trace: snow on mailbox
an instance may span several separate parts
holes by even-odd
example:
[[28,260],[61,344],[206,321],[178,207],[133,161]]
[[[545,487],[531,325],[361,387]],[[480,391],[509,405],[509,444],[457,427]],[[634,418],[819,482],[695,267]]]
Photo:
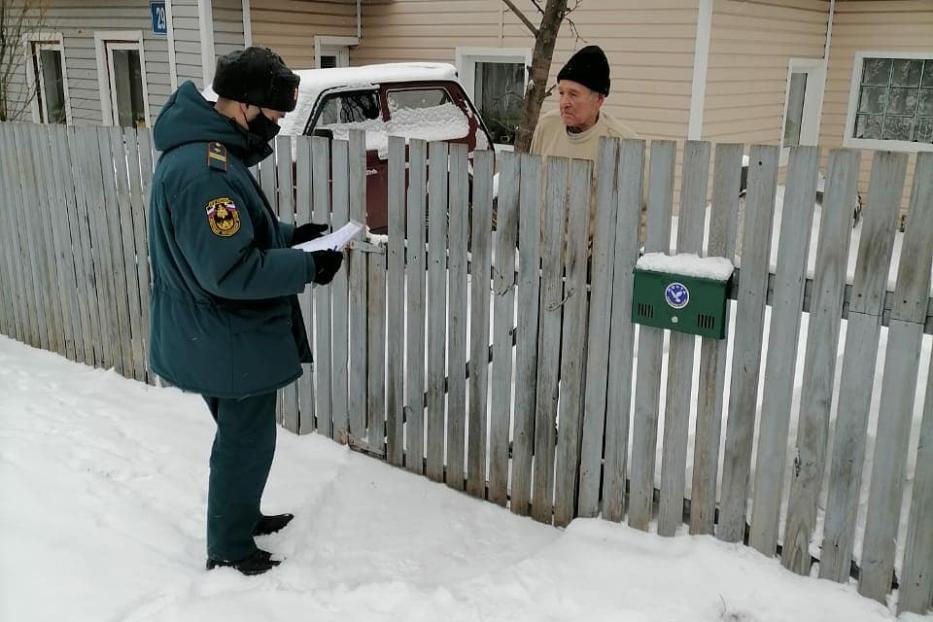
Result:
[[727,294],[734,267],[730,260],[721,257],[700,257],[694,254],[681,254],[670,256],[663,253],[648,253],[639,258],[635,266],[632,317],[633,321],[640,324],[708,337],[722,339],[726,336]]

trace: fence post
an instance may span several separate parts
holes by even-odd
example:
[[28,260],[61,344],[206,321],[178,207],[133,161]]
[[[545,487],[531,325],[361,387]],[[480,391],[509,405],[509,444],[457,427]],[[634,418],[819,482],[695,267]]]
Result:
[[388,273],[387,302],[388,313],[387,344],[387,396],[386,400],[387,456],[391,464],[402,467],[404,452],[404,389],[405,303],[404,299],[405,285],[405,211],[406,148],[405,139],[400,137],[389,137],[388,148],[388,244],[387,251]]
[[407,197],[407,265],[406,276],[408,296],[406,324],[407,351],[405,396],[406,444],[405,467],[419,475],[424,472],[425,441],[425,287],[426,260],[425,239],[426,158],[428,145],[422,140],[412,139],[409,146],[409,183]]
[[[447,394],[447,485],[461,491],[465,485],[466,387],[467,339],[467,254],[469,193],[467,151],[466,145],[453,143],[450,147],[448,211],[449,234],[448,239],[448,344],[447,367],[448,371]],[[485,477],[481,485],[471,490],[472,494],[483,497]],[[470,439],[482,447],[484,456],[483,464],[485,472],[485,439]]]

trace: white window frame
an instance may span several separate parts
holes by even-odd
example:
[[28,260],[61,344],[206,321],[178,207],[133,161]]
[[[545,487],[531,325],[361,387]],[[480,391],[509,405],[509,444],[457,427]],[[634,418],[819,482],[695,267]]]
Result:
[[[30,93],[34,87],[41,90],[41,102],[47,101],[45,91],[45,81],[35,74],[33,59],[34,45],[39,44],[39,49],[50,49],[60,53],[62,62],[62,73],[66,121],[66,125],[73,125],[72,111],[70,99],[62,33],[58,32],[38,32],[23,34],[22,41],[24,51],[27,82]],[[30,106],[34,123],[48,123],[42,119],[43,114],[39,104],[39,98],[33,97]],[[39,71],[42,71],[41,63],[39,63]]]
[[787,118],[792,74],[797,73],[807,73],[807,80],[805,90],[799,145],[815,146],[819,144],[820,136],[820,119],[825,87],[826,63],[824,59],[808,58],[791,58],[788,62],[788,68],[786,80],[784,109],[782,117],[780,142],[781,146],[780,164],[786,166],[789,156],[790,147],[784,147],[784,140]]
[[96,31],[94,35],[103,126],[113,126],[117,124],[114,114],[116,108],[115,95],[111,86],[111,78],[113,74],[112,55],[107,51],[111,49],[126,50],[135,50],[139,53],[143,95],[144,112],[146,121],[146,126],[152,128],[152,122],[148,93],[148,88],[142,31]]
[[861,51],[855,53],[852,71],[846,121],[844,129],[843,147],[905,152],[909,153],[926,152],[933,152],[933,144],[905,141],[870,139],[862,139],[853,137],[856,119],[864,60],[868,58],[917,59],[933,59],[933,50],[910,52]]
[[322,55],[334,55],[338,57],[337,67],[350,67],[350,48],[359,45],[359,37],[354,37],[323,35],[316,35],[314,39],[315,68],[322,68],[321,63],[321,59]]
[[[532,48],[498,48],[476,47],[457,47],[455,51],[455,61],[460,83],[475,106],[479,109],[479,104],[475,97],[475,71],[477,62],[496,63],[511,63],[520,62],[524,64],[525,72],[524,86],[526,89],[529,79],[529,71],[532,61]],[[513,146],[496,143],[494,148],[499,151],[506,150],[511,150]]]

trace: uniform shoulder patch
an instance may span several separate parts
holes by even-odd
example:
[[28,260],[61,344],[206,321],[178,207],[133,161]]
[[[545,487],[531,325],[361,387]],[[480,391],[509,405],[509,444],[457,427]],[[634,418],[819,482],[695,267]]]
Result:
[[208,148],[207,159],[209,167],[216,170],[226,171],[228,166],[228,157],[227,148],[222,143],[214,141],[216,142],[208,142]]
[[235,204],[232,199],[225,197],[220,197],[209,202],[206,207],[207,219],[212,233],[220,237],[230,237],[236,234],[240,229],[240,218]]

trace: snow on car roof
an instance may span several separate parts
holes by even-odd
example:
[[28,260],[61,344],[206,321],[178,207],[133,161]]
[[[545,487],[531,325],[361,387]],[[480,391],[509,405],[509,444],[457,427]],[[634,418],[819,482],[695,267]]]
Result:
[[[457,80],[456,68],[449,63],[416,62],[408,63],[389,63],[339,68],[296,70],[300,78],[298,103],[295,110],[287,114],[280,123],[282,135],[301,135],[315,102],[322,91],[336,87],[364,87],[383,83],[422,80]],[[216,100],[216,95],[209,85],[201,92],[205,98],[212,101]]]

